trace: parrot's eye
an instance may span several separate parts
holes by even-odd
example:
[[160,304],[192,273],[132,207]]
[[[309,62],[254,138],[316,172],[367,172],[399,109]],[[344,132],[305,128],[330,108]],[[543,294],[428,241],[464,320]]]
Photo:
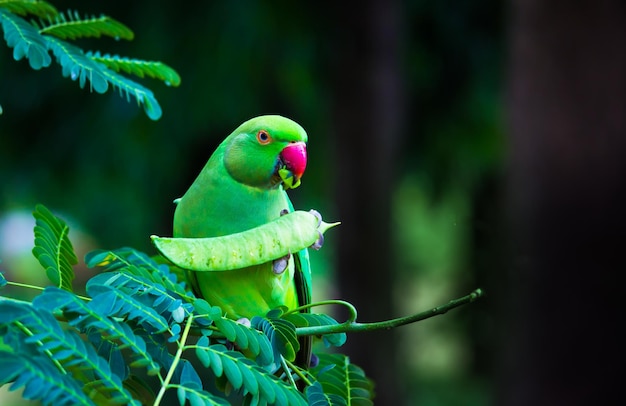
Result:
[[271,138],[269,134],[266,130],[260,130],[257,134],[257,139],[259,143],[263,145],[268,144],[271,140]]

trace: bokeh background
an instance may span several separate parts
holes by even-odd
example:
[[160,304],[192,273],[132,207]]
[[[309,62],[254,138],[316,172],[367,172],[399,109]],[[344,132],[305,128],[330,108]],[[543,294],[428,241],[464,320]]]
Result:
[[316,299],[343,298],[357,306],[360,321],[377,321],[425,310],[482,287],[487,297],[445,315],[391,331],[352,334],[343,350],[376,381],[377,405],[513,405],[602,404],[621,397],[619,372],[623,367],[623,246],[625,241],[626,53],[626,6],[622,1],[490,0],[368,0],[360,2],[210,1],[191,3],[110,0],[98,2],[53,1],[58,10],[75,9],[87,14],[108,14],[129,26],[136,34],[130,43],[106,38],[76,41],[84,49],[165,62],[179,72],[183,82],[177,89],[152,80],[138,80],[153,90],[165,113],[159,121],[150,121],[139,108],[114,92],[99,96],[62,77],[58,65],[34,72],[25,61],[14,62],[10,48],[0,44],[0,267],[9,279],[33,282],[42,276],[30,254],[33,226],[30,211],[40,202],[69,221],[76,250],[129,246],[152,253],[148,235],[171,235],[172,200],[185,192],[216,145],[242,121],[260,114],[282,114],[299,122],[309,133],[309,165],[301,187],[290,193],[298,209],[316,208],[329,220],[342,220],[342,225],[328,233],[324,249],[312,254]]

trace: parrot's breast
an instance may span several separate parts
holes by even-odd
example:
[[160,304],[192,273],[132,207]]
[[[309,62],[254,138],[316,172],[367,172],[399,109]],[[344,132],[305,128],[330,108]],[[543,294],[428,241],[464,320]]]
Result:
[[[251,187],[234,182],[229,178],[205,177],[201,174],[183,197],[179,200],[174,217],[174,237],[198,238],[228,235],[251,229],[274,220],[291,207],[286,194],[281,188],[267,190]],[[250,318],[256,315],[263,315],[273,308],[284,306],[291,308],[297,307],[297,296],[293,281],[294,269],[293,260],[290,260],[287,269],[280,274],[274,273],[272,262],[266,263],[242,269],[211,272],[188,272],[188,279],[195,292],[203,297],[209,304],[220,307],[228,318],[238,319],[243,317]]]
[[281,306],[292,308],[297,307],[297,300],[294,287],[292,282],[294,269],[292,263],[283,274],[277,275],[272,272],[271,263],[267,263],[247,268],[222,272],[211,272],[195,273],[198,278],[200,293],[210,304],[219,306],[227,317],[234,319],[246,318],[250,319],[257,315],[265,315],[269,310]]

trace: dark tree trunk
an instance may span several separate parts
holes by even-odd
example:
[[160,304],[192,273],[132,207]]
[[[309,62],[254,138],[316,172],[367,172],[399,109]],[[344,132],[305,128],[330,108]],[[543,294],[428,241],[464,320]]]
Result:
[[[401,93],[399,3],[394,1],[377,0],[361,3],[341,3],[333,17],[338,30],[333,50],[335,58],[333,67],[334,83],[334,147],[338,169],[335,180],[339,214],[342,224],[338,230],[338,281],[341,297],[357,306],[360,321],[374,321],[393,317],[392,296],[393,265],[391,239],[391,199],[395,176],[394,158],[400,134],[401,113],[403,109]],[[402,398],[397,383],[399,377],[395,375],[397,358],[393,331],[350,335],[345,351],[354,363],[362,367],[376,383],[376,404],[397,406]]]
[[624,245],[626,237],[626,3],[621,0],[588,2],[521,0],[512,2],[511,59],[509,113],[511,141],[509,206],[514,234],[511,256],[515,263],[508,270],[509,301],[504,304],[508,338],[499,359],[500,390],[497,403],[509,405],[570,405],[609,404],[608,400],[623,398],[621,385],[624,359],[623,308]]

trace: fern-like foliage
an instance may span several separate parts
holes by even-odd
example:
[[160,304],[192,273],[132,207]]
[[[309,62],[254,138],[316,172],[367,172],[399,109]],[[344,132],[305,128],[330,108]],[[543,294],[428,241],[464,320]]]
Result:
[[[75,330],[65,330],[47,309],[39,309],[37,304],[47,306],[46,300],[40,300],[32,304],[16,302],[10,302],[2,303],[2,313],[0,317],[0,325],[6,328],[3,340],[7,342],[21,342],[17,353],[27,360],[31,354],[35,356],[29,361],[48,364],[57,373],[70,374],[79,385],[89,390],[94,400],[123,404],[136,402],[124,388],[120,379],[113,374],[108,363],[96,354],[94,348],[86,344]],[[69,396],[75,395],[75,391],[63,392]],[[48,396],[46,391],[36,392],[43,396]],[[43,399],[36,396],[26,396],[30,398]],[[67,291],[58,290],[69,296]],[[41,358],[44,354],[48,358]],[[67,387],[74,388],[71,384]]]
[[181,79],[177,72],[168,66],[160,62],[147,61],[106,54],[102,55],[98,52],[87,52],[86,55],[93,60],[103,64],[116,72],[125,72],[142,78],[146,76],[163,81],[167,85],[176,86],[180,85]]
[[348,403],[346,399],[336,394],[330,393],[330,394],[325,392],[320,382],[315,382],[315,383],[306,388],[306,394],[309,405],[314,406],[325,406],[329,405],[336,406],[346,406]]
[[57,287],[71,291],[74,274],[72,266],[77,263],[77,258],[74,252],[69,236],[69,228],[65,222],[51,213],[44,205],[37,205],[33,214],[36,220],[36,225],[34,229],[35,239],[35,245],[33,249],[33,254],[45,270],[50,281]]
[[[171,300],[178,300],[183,297],[188,303],[194,295],[187,289],[184,281],[179,281],[174,273],[171,273],[167,265],[158,263],[152,258],[131,248],[127,247],[115,250],[95,250],[87,254],[85,258],[86,265],[90,267],[101,267],[103,271],[111,273],[118,271],[123,272],[138,283],[144,283],[146,291],[150,292],[149,286],[156,290],[161,302],[170,296],[166,295],[166,292],[172,292]],[[119,287],[126,283],[120,276]]]
[[203,365],[208,368],[218,377],[224,376],[235,390],[243,389],[244,393],[252,396],[252,404],[264,403],[289,406],[306,404],[302,396],[295,387],[291,386],[272,375],[244,356],[241,352],[229,350],[222,344],[209,345],[208,338],[203,337],[198,343],[196,352]]
[[317,378],[324,392],[332,404],[342,405],[346,404],[350,405],[369,406],[373,405],[372,399],[373,388],[373,384],[365,375],[361,368],[351,363],[348,357],[342,354],[319,354],[319,363],[313,372],[317,374]]
[[45,34],[52,35],[62,39],[75,39],[79,38],[94,37],[98,38],[103,35],[119,39],[132,40],[135,34],[125,25],[109,17],[104,15],[97,17],[93,16],[89,17],[81,17],[77,11],[65,13],[58,13],[53,18],[48,16],[47,20],[41,19],[39,25],[39,34]]
[[11,383],[11,389],[14,390],[24,387],[23,397],[32,400],[40,400],[45,405],[95,405],[81,389],[78,382],[68,375],[60,374],[48,358],[44,357],[30,356],[26,357],[9,351],[0,350],[0,385]]
[[[325,326],[338,325],[337,321],[325,314],[307,313],[289,313],[281,316],[284,320],[291,322],[296,328],[300,327]],[[330,347],[331,346],[340,347],[346,342],[347,338],[346,333],[325,334],[322,338],[326,346]]]
[[[33,213],[36,219],[34,252],[52,282],[31,303],[0,296],[0,384],[24,389],[23,397],[52,405],[120,405],[159,404],[177,402],[181,405],[226,405],[232,402],[256,405],[371,405],[372,387],[360,368],[352,365],[345,356],[320,354],[320,364],[307,372],[290,364],[298,350],[298,327],[335,326],[337,321],[326,315],[289,313],[283,308],[274,309],[263,317],[254,317],[249,326],[224,317],[222,310],[195,296],[167,265],[131,248],[93,251],[86,255],[85,263],[102,271],[87,281],[85,297],[74,294],[71,283],[76,257],[68,238],[69,226],[43,206],[38,205]],[[346,341],[343,332],[325,335],[327,345],[341,345]],[[304,379],[306,388],[302,393],[295,384],[296,379]],[[10,283],[0,273],[0,287]]]
[[[66,41],[80,38],[108,36],[117,39],[133,40],[134,34],[127,26],[108,16],[82,16],[76,11],[61,13],[47,2],[34,0],[0,0],[0,24],[7,45],[13,49],[13,58],[17,61],[26,58],[31,68],[37,70],[50,66],[52,62],[51,52],[61,67],[63,76],[79,82],[81,88],[86,87],[86,81],[90,82],[90,90],[103,94],[112,86],[128,99],[133,98],[141,105],[149,118],[156,120],[162,116],[162,110],[152,91],[119,73],[122,72],[142,78],[147,77],[163,81],[169,86],[178,86],[181,81],[177,71],[162,63],[107,55],[101,56],[99,52],[84,51]],[[34,20],[28,21],[23,17],[33,15],[39,17],[38,21]]]
[[48,52],[48,48],[46,38],[40,35],[36,28],[25,20],[4,10],[0,6],[0,22],[4,33],[4,37],[9,47],[13,48],[13,56],[15,60],[19,60],[27,58],[32,69],[37,70],[50,65],[52,60]]
[[[224,336],[229,342],[233,344],[240,350],[244,350],[249,358],[255,358],[257,363],[261,366],[269,366],[274,362],[275,358],[273,352],[273,348],[269,338],[259,330],[251,328],[227,318],[223,317],[220,307],[210,306],[204,299],[198,299],[194,302],[195,312],[201,317],[195,321],[200,322],[199,327],[207,322],[201,320],[207,318]],[[208,338],[211,335],[210,331],[204,336]]]
[[46,1],[32,0],[0,0],[0,7],[4,8],[9,11],[18,15],[25,16],[29,14],[37,16],[41,18],[45,18],[54,16],[58,14],[57,9]]

